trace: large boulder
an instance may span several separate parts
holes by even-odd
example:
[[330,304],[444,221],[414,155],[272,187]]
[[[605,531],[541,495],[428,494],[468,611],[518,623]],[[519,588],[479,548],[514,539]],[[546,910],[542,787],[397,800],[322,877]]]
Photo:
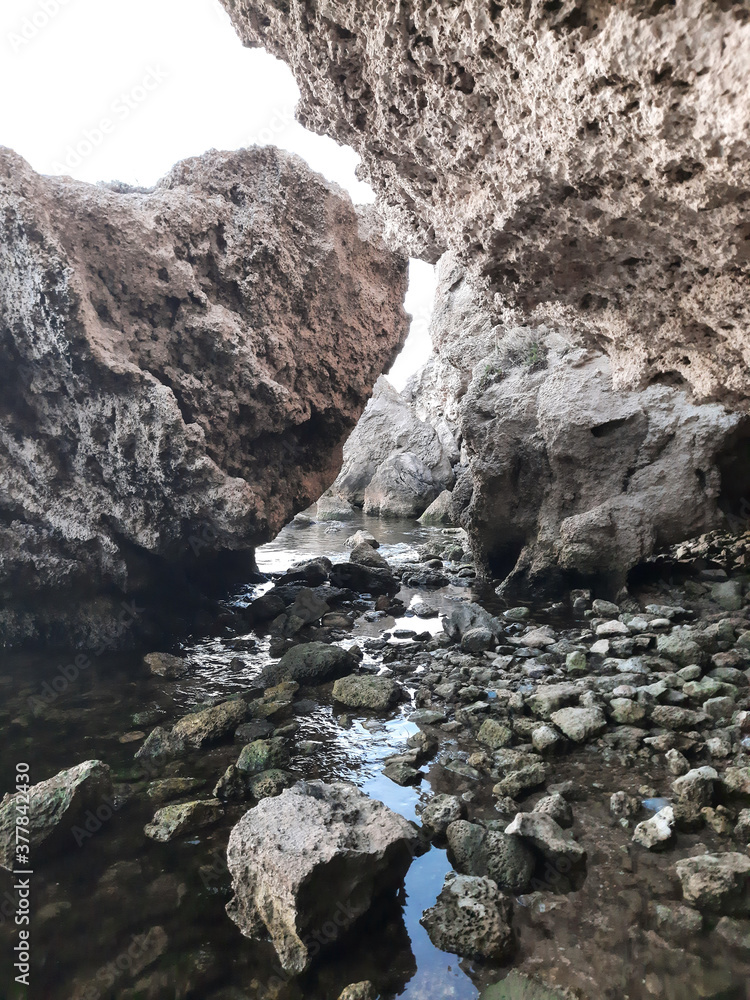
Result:
[[451,487],[453,480],[452,464],[458,459],[457,447],[441,436],[429,420],[420,419],[407,395],[398,392],[385,376],[377,381],[372,396],[358,424],[345,445],[343,466],[330,492],[337,496],[374,513],[401,513],[406,497],[406,489],[401,480],[408,484],[408,495],[414,498],[405,516],[414,516],[413,509],[429,496],[419,513],[425,509],[443,488]]
[[265,799],[244,815],[232,831],[228,844],[227,859],[235,895],[226,910],[246,937],[255,937],[268,930],[283,969],[296,974],[307,968],[318,948],[309,934],[324,925],[331,930],[331,941],[366,911],[375,895],[399,883],[409,866],[418,842],[417,828],[349,783],[300,782],[276,797]]
[[[90,760],[63,771],[51,778],[29,787],[27,793],[6,794],[0,804],[0,866],[9,870],[24,868],[24,861],[16,863],[17,858],[30,857],[32,867],[42,851],[51,853],[58,849],[71,849],[76,842],[74,829],[77,823],[83,822],[88,811],[93,812],[96,822],[102,822],[96,818],[96,810],[105,807],[111,818],[113,807],[113,791],[109,766],[97,760]],[[16,830],[22,824],[29,841],[16,840]],[[17,848],[23,843],[28,843],[28,854]]]
[[253,547],[272,538],[294,513],[310,505],[336,478],[344,443],[364,408],[376,378],[397,353],[407,331],[405,260],[384,249],[370,208],[358,208],[293,155],[267,147],[226,153],[213,151],[178,164],[151,190],[39,176],[11,150],[0,149],[0,442],[0,645],[38,639],[95,646],[153,628],[160,609],[170,608],[169,622],[182,615],[191,583],[225,582],[228,572],[253,569]]
[[364,502],[364,510],[366,514],[416,519],[433,503],[442,490],[443,484],[435,480],[430,469],[418,453],[407,451],[390,456],[378,468],[365,491]]

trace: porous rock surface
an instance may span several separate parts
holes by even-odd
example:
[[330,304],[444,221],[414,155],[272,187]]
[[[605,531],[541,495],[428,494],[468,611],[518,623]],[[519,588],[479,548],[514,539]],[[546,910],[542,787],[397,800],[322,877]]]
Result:
[[589,345],[603,347],[612,356],[615,384],[645,384],[659,377],[671,384],[689,383],[699,399],[747,401],[749,245],[750,3],[691,0],[676,4],[639,0],[563,0],[489,4],[476,0],[446,4],[417,0],[396,4],[300,0],[222,0],[244,43],[264,47],[290,64],[302,92],[296,115],[305,126],[352,146],[364,158],[360,175],[375,187],[392,241],[433,262],[448,248],[459,253],[495,311],[507,321],[537,324],[550,321],[579,330]]
[[[0,148],[0,594],[0,642],[40,639],[91,644],[117,637],[118,600],[165,576],[170,580],[221,553],[245,553],[251,567],[253,546],[271,538],[294,513],[312,503],[337,476],[343,443],[362,412],[378,374],[393,360],[406,334],[404,259],[384,248],[371,209],[355,209],[344,192],[324,181],[295,156],[268,147],[228,153],[213,152],[181,162],[151,190],[39,176],[15,153]],[[76,592],[75,611],[55,608]]]
[[750,445],[749,417],[718,402],[698,402],[687,387],[654,383],[641,388],[616,388],[612,359],[573,332],[562,333],[551,327],[506,327],[496,324],[450,253],[438,264],[439,284],[431,331],[437,352],[427,400],[452,400],[458,416],[458,431],[466,464],[453,491],[453,517],[469,531],[481,568],[504,580],[506,595],[545,588],[553,591],[582,578],[613,594],[626,580],[628,570],[660,547],[720,526],[723,508],[744,489],[744,453]]
[[235,895],[226,910],[245,936],[254,937],[268,929],[283,969],[297,974],[308,967],[319,946],[310,935],[323,926],[332,931],[329,940],[345,931],[367,910],[375,894],[399,882],[408,868],[418,840],[417,828],[380,802],[371,799],[353,785],[345,782],[326,783],[319,781],[300,781],[277,797],[265,799],[245,814],[232,830],[226,855]]

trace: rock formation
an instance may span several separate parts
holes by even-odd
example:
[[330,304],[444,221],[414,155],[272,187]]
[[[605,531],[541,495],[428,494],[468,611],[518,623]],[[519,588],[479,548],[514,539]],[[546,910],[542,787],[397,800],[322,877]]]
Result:
[[442,416],[426,413],[422,418],[417,412],[416,395],[410,387],[400,394],[384,376],[376,384],[373,394],[357,426],[345,445],[343,467],[331,489],[332,494],[370,513],[412,517],[418,517],[443,489],[453,486],[453,464],[459,460],[458,448],[451,429]]
[[468,469],[454,488],[454,514],[469,531],[485,572],[511,577],[505,592],[586,580],[611,591],[623,583],[629,568],[658,547],[719,526],[723,511],[750,495],[749,275],[750,2],[719,4],[698,0],[678,5],[642,0],[497,4],[466,0],[447,6],[416,0],[396,6],[261,0],[223,0],[244,43],[264,46],[290,64],[302,91],[297,117],[308,127],[352,145],[363,157],[361,176],[374,185],[390,243],[431,261],[444,256],[433,333],[437,356],[411,385],[421,420],[439,413],[454,424]]
[[[235,554],[247,571],[255,544],[266,541],[329,486],[340,467],[342,445],[363,409],[378,374],[392,361],[405,337],[405,261],[384,248],[369,209],[355,209],[342,191],[326,183],[294,156],[267,147],[230,153],[213,152],[180,163],[150,191],[40,176],[8,149],[0,156],[0,645],[38,639],[98,646],[147,627],[156,605],[195,578],[225,577]],[[125,595],[138,597],[130,616],[119,607]]]
[[747,400],[750,232],[747,197],[750,186],[750,3],[691,0],[678,4],[640,0],[569,0],[493,3],[465,0],[446,6],[423,0],[391,5],[294,0],[222,0],[245,44],[263,46],[289,63],[303,94],[296,115],[305,126],[352,146],[363,157],[362,176],[375,187],[393,240],[416,255],[435,261],[446,249],[457,251],[499,318],[514,325],[551,324],[580,331],[589,345],[604,348],[612,356],[615,386],[661,380],[671,385],[690,384],[699,399]]

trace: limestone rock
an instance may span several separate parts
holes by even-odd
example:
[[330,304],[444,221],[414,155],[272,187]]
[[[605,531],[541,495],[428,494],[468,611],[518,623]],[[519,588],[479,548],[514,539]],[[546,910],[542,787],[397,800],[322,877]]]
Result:
[[750,127],[746,9],[697,0],[688,7],[635,0],[593,6],[574,0],[493,6],[470,0],[443,7],[414,0],[396,9],[364,3],[322,5],[305,0],[222,0],[245,44],[264,47],[290,64],[301,89],[299,121],[356,149],[363,157],[362,175],[374,185],[391,244],[440,264],[440,285],[431,332],[437,355],[416,390],[443,399],[456,424],[466,464],[453,491],[453,518],[470,532],[481,571],[506,579],[505,592],[563,589],[570,578],[586,577],[599,593],[617,593],[632,567],[659,546],[707,531],[721,524],[720,495],[736,506],[746,494],[743,453],[750,431],[747,382],[750,260],[745,252],[750,172],[741,150]]
[[746,9],[699,0],[689,5],[653,4],[641,0],[592,6],[577,2],[502,5],[494,9],[474,0],[443,7],[411,0],[405,9],[357,2],[322,6],[306,0],[223,0],[245,45],[262,46],[289,63],[302,92],[296,115],[305,126],[353,147],[363,158],[362,176],[372,184],[388,220],[391,238],[419,256],[435,260],[445,248],[460,253],[497,307],[534,325],[548,319],[580,330],[587,346],[606,344],[616,364],[618,381],[687,381],[699,398],[745,399],[747,395],[748,263],[743,246],[747,216],[744,198],[750,184],[746,160],[738,154],[750,127]]
[[527,891],[535,866],[534,854],[518,838],[462,820],[456,820],[449,825],[446,832],[449,848],[458,872],[475,876],[488,876],[503,890],[514,893]]
[[275,685],[284,680],[291,680],[301,684],[314,685],[320,684],[348,674],[359,664],[354,655],[341,647],[320,642],[311,642],[297,645],[288,650],[277,663],[265,668],[261,676],[262,683],[266,685]]
[[398,883],[407,870],[419,835],[414,826],[349,783],[299,782],[276,797],[266,798],[242,817],[230,834],[227,856],[235,896],[226,909],[245,936],[254,938],[266,927],[276,948],[281,965],[286,971],[298,973],[309,967],[311,957],[309,933],[328,922],[340,932],[365,912],[376,892]]
[[[344,448],[343,466],[331,490],[333,494],[355,505],[377,512],[412,516],[414,509],[426,500],[420,514],[437,496],[440,491],[453,484],[452,457],[431,422],[420,419],[406,396],[396,390],[386,377],[380,377],[376,383],[371,399]],[[406,493],[399,481],[400,476],[413,487]],[[367,492],[374,480],[375,484],[368,505]],[[410,456],[405,463],[396,460],[404,456]]]
[[442,950],[467,957],[475,957],[500,961],[508,957],[514,945],[511,924],[512,900],[498,892],[497,885],[490,879],[449,873],[434,906],[425,911],[420,920],[434,945]]
[[[207,154],[180,162],[151,190],[39,176],[13,152],[0,148],[0,376],[3,502],[0,512],[0,632],[3,644],[34,640],[96,647],[103,641],[126,641],[158,623],[158,610],[183,617],[191,580],[253,569],[253,546],[271,539],[294,513],[312,503],[335,478],[344,442],[362,411],[378,374],[394,358],[406,334],[404,259],[384,249],[371,209],[355,209],[341,189],[329,185],[295,156],[265,147]],[[139,600],[122,602],[136,588]]]
[[390,678],[377,676],[357,675],[351,675],[337,679],[333,688],[333,699],[352,708],[364,708],[383,712],[399,699],[401,692],[399,685]]
[[422,826],[431,834],[443,835],[450,824],[464,817],[466,812],[466,804],[457,796],[440,793],[432,797],[427,803],[421,815]]
[[518,836],[529,843],[541,853],[545,859],[554,865],[562,863],[569,867],[581,865],[586,859],[586,850],[574,840],[565,836],[561,828],[549,814],[535,813],[518,813],[512,822],[506,827],[505,834]]
[[573,707],[559,709],[550,716],[551,720],[562,732],[567,737],[577,743],[581,743],[596,738],[606,729],[606,719],[599,708]]
[[430,506],[440,493],[442,484],[435,480],[430,469],[419,454],[409,451],[390,456],[378,468],[365,491],[363,510],[366,514],[416,519]]
[[676,863],[675,870],[680,880],[685,901],[700,910],[722,915],[739,916],[750,916],[750,857],[736,852],[728,852],[720,854],[708,854],[681,860]]
[[674,830],[675,816],[671,806],[666,806],[650,818],[636,825],[633,835],[633,841],[650,850],[662,849],[670,844],[674,838]]
[[113,791],[109,767],[99,760],[89,760],[63,771],[51,778],[29,787],[28,795],[6,794],[0,804],[0,866],[10,871],[23,866],[17,864],[16,823],[21,814],[28,819],[27,831],[32,865],[43,850],[51,853],[57,849],[70,851],[75,843],[73,828],[83,817],[87,810],[95,811],[104,804],[112,811]]
[[157,811],[150,823],[143,830],[149,838],[159,842],[168,842],[178,836],[212,824],[218,821],[223,814],[223,808],[219,799],[210,799],[167,805]]

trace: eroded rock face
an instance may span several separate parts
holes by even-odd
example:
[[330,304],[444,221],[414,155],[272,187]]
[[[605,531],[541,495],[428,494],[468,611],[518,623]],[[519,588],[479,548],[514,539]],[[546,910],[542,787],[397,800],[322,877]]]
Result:
[[419,415],[412,391],[398,392],[384,376],[376,384],[373,394],[360,420],[344,448],[344,464],[330,492],[336,496],[364,509],[368,513],[407,517],[419,517],[444,488],[451,488],[454,480],[453,465],[458,459],[458,447],[445,420],[436,414]]
[[750,420],[720,403],[700,403],[684,388],[655,383],[640,389],[616,388],[611,358],[591,348],[574,332],[562,333],[549,327],[506,327],[494,324],[451,255],[440,261],[437,303],[432,329],[437,355],[433,365],[448,374],[442,381],[457,402],[459,429],[466,465],[453,491],[453,517],[470,532],[474,549],[485,571],[505,580],[504,591],[508,596],[545,588],[551,591],[585,580],[614,595],[626,579],[628,570],[659,547],[719,526],[729,493],[743,482],[742,457],[750,441]]
[[[391,362],[405,337],[405,262],[384,248],[369,210],[361,210],[294,156],[267,147],[230,153],[211,152],[178,164],[152,191],[39,176],[17,154],[0,149],[0,594],[0,642],[41,639],[96,644],[117,635],[118,601],[151,585],[199,569],[203,578],[221,553],[243,553],[252,567],[252,550],[329,487],[340,466],[342,445],[358,418],[381,371]],[[54,608],[76,595],[76,611]]]
[[511,325],[550,323],[579,331],[589,347],[605,348],[612,358],[615,384],[642,385],[659,377],[671,384],[689,383],[699,398],[746,402],[750,307],[748,288],[750,70],[750,4],[693,0],[675,5],[644,0],[563,0],[559,3],[492,4],[471,0],[445,5],[419,0],[396,5],[312,0],[222,0],[245,44],[263,46],[289,63],[303,92],[297,114],[303,125],[354,147],[363,157],[362,177],[374,185],[388,222],[391,239],[416,255],[435,261],[446,248],[458,252],[495,312]]
[[381,803],[369,798],[353,785],[343,782],[301,781],[277,797],[265,799],[244,815],[231,832],[227,855],[235,896],[226,909],[245,936],[254,937],[267,928],[284,969],[297,974],[307,968],[320,947],[312,933],[325,925],[329,941],[346,930],[369,907],[374,895],[399,882],[408,868],[419,836],[415,827]]

